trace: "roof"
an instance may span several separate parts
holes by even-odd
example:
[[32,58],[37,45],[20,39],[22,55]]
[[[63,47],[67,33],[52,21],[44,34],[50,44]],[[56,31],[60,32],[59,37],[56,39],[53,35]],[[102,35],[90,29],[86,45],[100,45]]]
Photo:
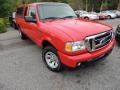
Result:
[[30,5],[35,5],[42,4],[40,5],[45,4],[65,4],[65,3],[53,2],[37,2],[39,3],[34,3],[24,4],[17,6],[20,7]]

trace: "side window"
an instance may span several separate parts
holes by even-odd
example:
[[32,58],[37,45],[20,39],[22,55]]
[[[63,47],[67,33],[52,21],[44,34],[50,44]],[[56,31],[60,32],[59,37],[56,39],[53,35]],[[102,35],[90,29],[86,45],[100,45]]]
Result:
[[22,7],[18,8],[17,9],[17,14],[19,15],[23,15],[24,8]]
[[35,8],[36,7],[32,6],[30,8],[29,6],[28,12],[28,16],[33,16],[31,17],[36,18]]

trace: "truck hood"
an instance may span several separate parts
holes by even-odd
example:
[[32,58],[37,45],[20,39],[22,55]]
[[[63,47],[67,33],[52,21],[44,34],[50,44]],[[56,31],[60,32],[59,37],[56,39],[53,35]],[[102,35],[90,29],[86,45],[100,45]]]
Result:
[[59,30],[61,31],[70,37],[75,41],[84,39],[88,36],[89,36],[103,32],[107,31],[108,30],[112,29],[112,28],[106,25],[93,21],[87,20],[73,19],[67,19],[63,20],[54,20],[48,21],[47,20],[46,25],[50,26],[55,32],[54,28]]

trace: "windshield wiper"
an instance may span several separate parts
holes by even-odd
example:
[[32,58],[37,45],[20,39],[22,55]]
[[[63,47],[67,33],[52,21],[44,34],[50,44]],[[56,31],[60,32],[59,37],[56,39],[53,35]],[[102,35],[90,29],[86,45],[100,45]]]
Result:
[[49,17],[43,19],[59,19],[70,18],[74,18],[76,16],[67,16],[63,17],[62,18],[60,17]]
[[63,19],[66,18],[74,18],[76,16],[67,16],[63,17]]
[[58,17],[46,17],[48,18],[43,18],[46,19],[61,19]]

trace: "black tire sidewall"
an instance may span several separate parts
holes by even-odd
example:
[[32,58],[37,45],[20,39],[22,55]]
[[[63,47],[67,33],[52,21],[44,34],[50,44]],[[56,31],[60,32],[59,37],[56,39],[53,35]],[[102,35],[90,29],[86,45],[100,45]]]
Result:
[[[62,65],[60,61],[59,57],[57,53],[57,50],[51,46],[46,46],[46,47],[42,49],[42,57],[44,62],[48,69],[54,72],[58,72],[62,71]],[[45,55],[48,51],[52,52],[58,57],[59,63],[58,67],[56,68],[51,68],[47,63],[45,59]]]
[[22,32],[20,28],[19,29],[19,33],[22,40],[26,40],[27,38],[27,36]]

